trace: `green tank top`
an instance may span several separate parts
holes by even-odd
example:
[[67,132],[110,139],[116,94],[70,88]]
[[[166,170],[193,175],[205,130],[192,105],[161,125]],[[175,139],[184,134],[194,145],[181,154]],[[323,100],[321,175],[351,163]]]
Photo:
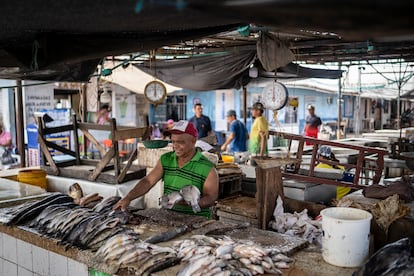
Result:
[[[186,185],[194,185],[199,189],[202,196],[203,187],[204,183],[214,164],[207,159],[200,151],[197,151],[193,158],[181,168],[178,165],[177,158],[175,152],[169,152],[162,155],[160,159],[163,168],[164,194],[169,194],[175,191],[178,191]],[[175,205],[173,210],[193,215],[194,214],[210,218],[210,208],[202,208],[200,213],[194,213],[191,206],[183,205]]]

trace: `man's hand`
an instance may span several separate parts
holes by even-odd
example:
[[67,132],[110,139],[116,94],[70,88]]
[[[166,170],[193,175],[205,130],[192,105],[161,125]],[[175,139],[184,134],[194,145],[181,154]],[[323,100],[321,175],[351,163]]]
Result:
[[131,200],[128,199],[130,198],[125,197],[121,199],[113,206],[113,210],[120,209],[122,210],[120,211],[126,211],[126,210],[129,205],[131,201]]

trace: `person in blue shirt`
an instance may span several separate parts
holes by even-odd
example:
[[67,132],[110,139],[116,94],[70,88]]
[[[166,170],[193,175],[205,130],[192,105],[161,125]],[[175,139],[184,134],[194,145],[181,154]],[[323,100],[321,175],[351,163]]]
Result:
[[198,132],[198,139],[213,135],[214,134],[212,129],[211,122],[209,117],[202,114],[203,108],[202,104],[197,102],[194,106],[194,108],[195,116],[189,119],[189,123],[190,121],[196,128]]
[[235,110],[229,110],[227,113],[227,121],[229,124],[229,130],[230,132],[225,142],[221,147],[221,150],[225,151],[234,152],[242,152],[247,151],[247,140],[249,139],[249,135],[247,130],[245,126],[241,121],[237,119],[237,116]]

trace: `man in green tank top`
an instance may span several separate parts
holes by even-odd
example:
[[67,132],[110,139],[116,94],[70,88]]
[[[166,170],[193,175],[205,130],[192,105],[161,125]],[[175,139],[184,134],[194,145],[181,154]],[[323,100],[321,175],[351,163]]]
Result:
[[[174,126],[170,131],[174,151],[166,153],[161,156],[153,170],[136,184],[134,188],[129,191],[127,195],[114,205],[114,209],[120,209],[124,211],[129,205],[132,200],[144,195],[162,178],[164,182],[164,194],[169,194],[173,192],[180,191],[183,186],[190,185],[196,186],[200,190],[201,194],[198,204],[201,208],[200,212],[196,214],[210,218],[210,207],[214,205],[215,201],[218,197],[218,175],[213,163],[208,160],[195,146],[198,134],[196,129],[192,123],[183,120],[174,124]],[[180,202],[173,207],[173,210],[189,214],[195,214],[191,207],[184,202]]]

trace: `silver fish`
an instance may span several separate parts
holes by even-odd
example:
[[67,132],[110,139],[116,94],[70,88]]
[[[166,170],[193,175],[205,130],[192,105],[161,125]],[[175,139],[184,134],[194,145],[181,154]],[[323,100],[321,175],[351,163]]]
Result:
[[159,203],[163,208],[172,209],[175,204],[183,199],[182,195],[178,192],[172,192],[172,193],[165,195],[164,195],[159,199]]
[[210,265],[215,259],[216,258],[212,255],[206,255],[208,256],[203,256],[196,259],[193,259],[177,273],[177,276],[181,276],[192,275],[198,271],[200,271],[204,269]]
[[118,247],[126,246],[127,244],[134,243],[139,240],[137,235],[133,235],[129,232],[127,233],[120,233],[113,236],[108,239],[107,240],[104,245],[100,247],[98,251],[96,252],[96,256],[104,256],[108,254],[109,252],[114,251]]
[[123,228],[119,227],[114,227],[116,228],[110,228],[106,229],[97,235],[89,242],[88,247],[90,250],[95,251],[99,249],[106,241],[109,238],[117,234],[121,233],[125,231]]
[[174,265],[178,263],[180,259],[174,254],[169,252],[159,252],[154,254],[149,258],[147,258],[145,262],[141,263],[139,267],[136,271],[136,275],[140,275],[147,276],[154,272],[156,272],[160,270]]
[[198,203],[200,198],[200,193],[199,189],[195,186],[191,185],[185,185],[180,191],[181,194],[183,198],[192,208],[195,214],[201,211],[201,209]]
[[112,211],[112,207],[122,198],[119,196],[112,196],[103,200],[99,203],[93,208],[93,211],[100,213],[104,213]]

